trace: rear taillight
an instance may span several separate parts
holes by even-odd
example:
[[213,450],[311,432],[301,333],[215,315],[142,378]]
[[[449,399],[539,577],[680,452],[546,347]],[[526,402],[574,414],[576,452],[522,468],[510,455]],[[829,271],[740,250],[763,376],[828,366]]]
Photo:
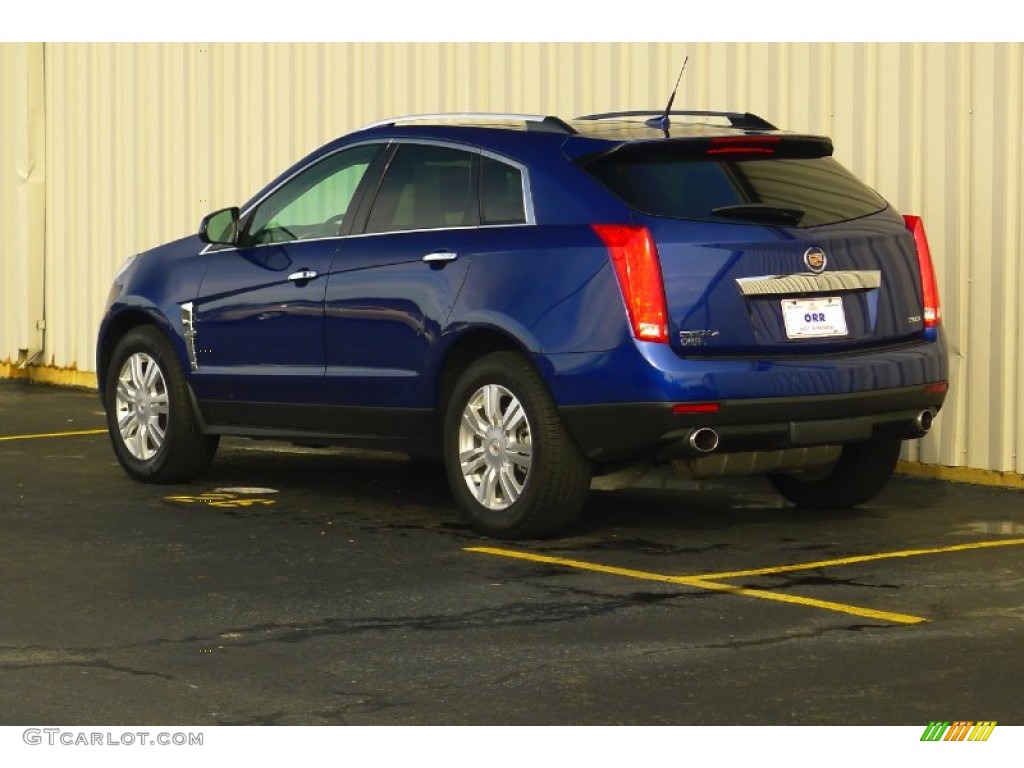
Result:
[[625,304],[634,337],[640,340],[664,343],[668,342],[667,316],[662,271],[656,246],[648,228],[639,226],[593,224],[593,229],[601,238],[608,250]]
[[905,225],[913,236],[917,252],[922,290],[924,328],[933,328],[941,325],[942,315],[941,306],[933,262],[922,219],[918,216],[904,215]]

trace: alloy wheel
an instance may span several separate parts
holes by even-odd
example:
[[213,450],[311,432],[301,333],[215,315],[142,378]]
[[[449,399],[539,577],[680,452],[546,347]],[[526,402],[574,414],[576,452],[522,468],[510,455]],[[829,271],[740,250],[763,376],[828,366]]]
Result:
[[115,399],[117,425],[123,445],[135,459],[142,461],[148,460],[158,453],[165,441],[169,411],[169,402],[167,386],[163,373],[155,359],[144,352],[136,352],[126,359],[118,375]]
[[468,400],[463,411],[458,436],[459,458],[463,478],[478,503],[491,510],[503,510],[515,502],[523,492],[529,476],[532,460],[532,437],[529,419],[519,399],[509,390],[497,384],[488,384],[478,389]]

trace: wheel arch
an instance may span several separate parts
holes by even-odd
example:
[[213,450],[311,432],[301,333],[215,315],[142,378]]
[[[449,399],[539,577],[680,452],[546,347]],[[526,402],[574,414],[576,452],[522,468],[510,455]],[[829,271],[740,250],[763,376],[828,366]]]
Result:
[[200,416],[173,333],[159,323],[136,316],[126,318],[118,328],[122,333],[111,333],[109,352],[105,365],[105,372],[110,381],[102,397],[109,431],[117,460],[132,478],[141,482],[161,484],[190,481],[208,469],[216,454],[220,436],[208,434]]
[[[496,328],[477,328],[463,333],[449,345],[440,362],[433,399],[438,413],[443,414],[459,376],[473,361],[489,353],[500,351],[509,351],[518,353],[536,369],[536,360],[524,343],[511,334]],[[543,379],[543,372],[538,371]]]
[[132,307],[122,311],[105,321],[97,348],[97,383],[100,396],[104,396],[106,383],[112,358],[119,343],[133,329],[148,325],[153,327],[164,335],[175,350],[180,365],[184,359],[184,349],[178,338],[164,318],[145,309]]

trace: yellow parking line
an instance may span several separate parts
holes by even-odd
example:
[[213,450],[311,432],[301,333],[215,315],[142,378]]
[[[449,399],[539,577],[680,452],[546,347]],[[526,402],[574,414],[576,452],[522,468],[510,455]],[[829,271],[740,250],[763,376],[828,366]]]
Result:
[[767,600],[818,608],[861,617],[903,624],[914,624],[927,622],[925,618],[896,612],[882,611],[846,604],[759,589],[745,588],[692,577],[682,577],[681,582],[691,586]]
[[99,429],[72,431],[56,433],[47,433],[20,435],[0,436],[0,441],[8,441],[63,437],[89,435],[105,434],[109,430],[105,429]]
[[904,624],[913,624],[925,622],[925,618],[905,614],[869,609],[851,605],[720,583],[697,576],[674,576],[562,558],[490,547],[470,547],[466,551],[607,574],[642,580],[692,587],[817,608],[868,618]]
[[487,547],[469,547],[466,551],[534,562],[557,565],[581,570],[585,570],[649,581],[655,581],[674,584],[681,584],[685,578],[598,564],[506,549]]
[[966,543],[941,547],[924,548],[842,558],[798,564],[737,571],[697,574],[692,578],[715,580],[764,575],[770,575],[796,571],[840,566],[888,559],[909,557],[1005,546],[1024,545],[1024,538]]

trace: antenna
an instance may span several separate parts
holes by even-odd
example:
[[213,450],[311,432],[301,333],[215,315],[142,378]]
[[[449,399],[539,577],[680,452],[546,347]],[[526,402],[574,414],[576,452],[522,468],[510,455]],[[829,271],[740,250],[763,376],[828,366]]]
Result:
[[687,55],[680,70],[675,86],[671,94],[665,109],[661,115],[647,120],[645,124],[651,127],[660,128],[665,132],[667,137],[670,121],[669,115],[680,83],[688,61],[688,55]]

